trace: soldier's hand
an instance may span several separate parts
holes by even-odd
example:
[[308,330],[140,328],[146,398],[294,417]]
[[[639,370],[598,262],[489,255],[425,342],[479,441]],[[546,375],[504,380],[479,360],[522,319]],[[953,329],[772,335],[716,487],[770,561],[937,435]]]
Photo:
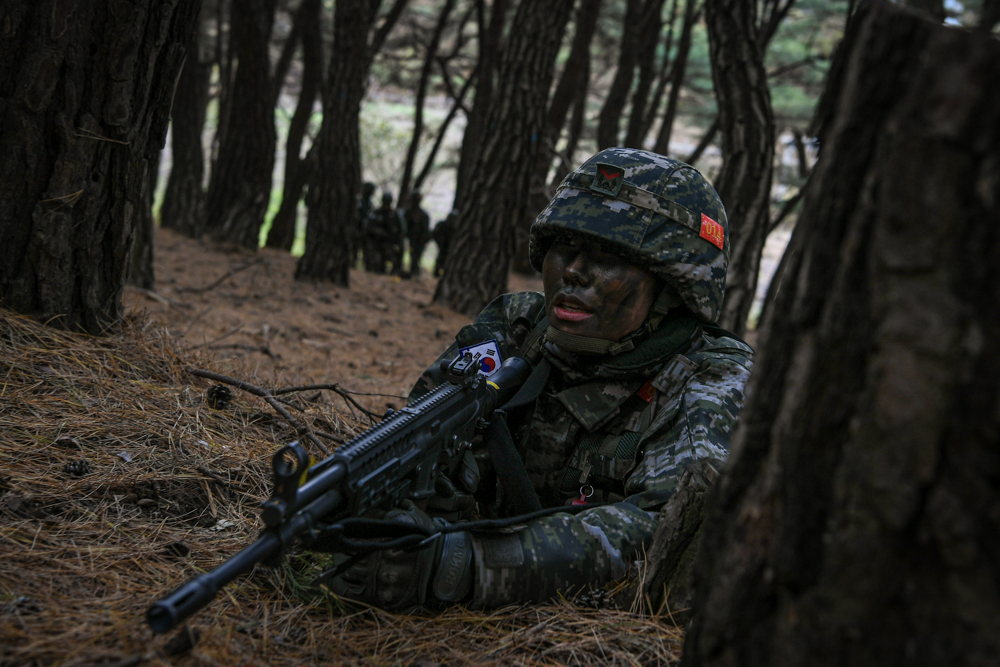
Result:
[[[471,592],[472,576],[472,542],[467,532],[454,532],[439,536],[423,548],[411,551],[385,550],[368,555],[328,583],[329,588],[338,595],[370,604],[392,611],[429,603],[449,603],[462,601]],[[442,519],[433,520],[409,501],[405,501],[403,507],[389,511],[384,518],[423,527],[431,530],[438,526],[449,525]]]

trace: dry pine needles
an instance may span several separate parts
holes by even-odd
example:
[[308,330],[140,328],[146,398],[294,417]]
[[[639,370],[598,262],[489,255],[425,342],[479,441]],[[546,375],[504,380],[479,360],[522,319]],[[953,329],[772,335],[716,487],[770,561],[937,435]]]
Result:
[[[568,602],[481,612],[455,607],[440,613],[393,614],[357,605],[346,605],[303,589],[301,570],[309,567],[310,556],[293,556],[278,570],[261,569],[224,590],[214,602],[179,631],[165,637],[154,636],[142,620],[147,604],[188,578],[219,564],[256,537],[260,501],[269,495],[269,455],[296,432],[260,398],[237,390],[226,411],[210,409],[204,397],[212,383],[186,372],[190,364],[210,365],[210,358],[181,358],[173,340],[156,324],[141,318],[130,321],[117,336],[98,338],[55,331],[0,308],[0,665],[324,664],[371,665],[665,665],[677,661],[682,632],[659,619],[611,609],[588,609]],[[295,417],[338,440],[352,437],[365,425],[320,400],[301,406]]]

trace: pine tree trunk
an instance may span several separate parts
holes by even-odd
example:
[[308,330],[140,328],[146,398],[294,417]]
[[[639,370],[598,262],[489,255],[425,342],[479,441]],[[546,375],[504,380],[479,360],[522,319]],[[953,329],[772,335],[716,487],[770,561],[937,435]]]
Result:
[[[188,48],[188,54],[175,90],[171,115],[171,151],[172,165],[161,208],[160,221],[162,227],[174,229],[187,236],[197,238],[202,232],[203,219],[205,159],[202,140],[207,108],[211,63],[203,63],[199,57],[199,30],[195,30]],[[199,20],[199,24],[206,19],[203,15]]]
[[832,113],[820,158],[807,188],[782,286],[762,327],[762,346],[726,471],[709,506],[696,579],[695,617],[683,653],[686,666],[994,665],[1000,652],[1000,556],[997,549],[1000,465],[1000,352],[992,341],[1000,340],[1000,45],[986,35],[945,27],[886,1],[860,6],[831,71]]
[[538,159],[534,171],[530,188],[530,199],[525,217],[519,230],[519,240],[512,267],[514,271],[526,275],[533,275],[536,271],[529,265],[528,248],[530,227],[538,213],[546,206],[553,193],[546,187],[555,146],[558,142],[569,111],[573,104],[581,95],[585,96],[589,81],[590,46],[595,33],[602,0],[582,0],[578,7],[575,20],[576,28],[569,55],[564,65],[562,74],[550,101]]
[[655,89],[645,106],[645,116],[639,129],[639,136],[647,137],[651,129],[658,112],[669,78],[669,67],[671,60],[670,56],[676,30],[677,10],[681,0],[671,0],[669,17],[666,22],[667,29],[665,39],[662,47],[658,47],[654,43],[653,48],[663,52],[660,62],[659,70],[656,75],[657,80]]
[[754,15],[755,3],[738,0],[706,0],[705,16],[708,29],[714,86],[718,103],[722,141],[723,167],[714,185],[726,209],[731,243],[725,300],[719,324],[740,336],[745,331],[747,317],[754,298],[761,254],[769,222],[769,210],[774,148],[774,125],[767,79]]
[[496,78],[501,59],[501,46],[508,4],[508,0],[493,0],[488,24],[485,15],[485,0],[477,0],[479,36],[479,51],[478,55],[475,98],[465,127],[456,178],[456,187],[453,209],[458,210],[464,203],[468,190],[472,172],[478,160],[481,148],[486,140],[487,121],[492,110]]
[[446,0],[439,10],[437,22],[429,42],[426,46],[426,50],[414,102],[414,122],[411,140],[404,163],[404,172],[400,183],[399,200],[400,206],[405,206],[409,197],[417,153],[424,130],[423,115],[426,95],[441,37],[447,25],[455,0]]
[[696,9],[696,0],[687,0],[685,7],[682,29],[678,44],[677,52],[671,71],[670,90],[653,151],[664,155],[668,155],[673,124],[675,119],[681,90],[685,79],[687,63],[691,47],[693,28],[699,18],[699,13]]
[[220,144],[205,203],[205,229],[215,240],[226,240],[254,249],[259,247],[259,232],[265,216],[270,196],[276,139],[269,54],[269,40],[274,14],[274,0],[245,0],[231,11],[231,48],[236,71],[230,93],[229,116]]
[[34,315],[56,326],[99,334],[114,326],[121,316],[121,298],[133,240],[136,213],[148,175],[147,165],[162,146],[169,119],[170,100],[201,3],[163,0],[140,4],[97,0],[86,4],[10,2],[0,6],[0,144],[0,245],[6,257],[0,264],[0,301],[5,307]]
[[638,52],[638,45],[641,26],[642,0],[627,0],[626,11],[622,27],[622,35],[617,69],[599,116],[597,131],[597,145],[599,150],[619,145],[619,136],[620,122],[634,78],[634,70]]
[[296,22],[302,22],[301,34],[303,50],[303,68],[299,99],[289,127],[286,145],[283,195],[279,210],[273,219],[266,243],[267,247],[290,250],[295,238],[298,204],[309,175],[309,170],[300,157],[304,138],[322,80],[322,65],[321,0],[303,0],[296,16]]
[[636,87],[632,95],[632,102],[624,146],[642,149],[646,138],[644,124],[650,91],[656,74],[656,49],[662,26],[661,14],[665,0],[652,0],[646,3],[640,25],[637,60],[638,76]]
[[361,187],[359,116],[369,66],[368,37],[380,3],[367,0],[339,0],[335,8],[334,39],[330,62],[329,83],[323,93],[324,119],[317,140],[317,167],[311,182],[307,202],[309,209],[307,224],[305,252],[297,264],[295,278],[328,281],[348,287],[353,245],[358,243],[356,225],[356,199]]
[[143,289],[151,290],[155,289],[154,253],[155,231],[156,225],[152,209],[159,172],[160,151],[157,151],[155,157],[147,166],[147,182],[141,196],[140,203],[136,210],[135,237],[132,249],[130,265],[127,275],[127,283]]
[[477,314],[489,301],[506,290],[511,261],[516,245],[516,222],[525,215],[532,172],[539,153],[538,138],[544,128],[546,104],[553,75],[554,62],[574,0],[523,0],[516,13],[500,70],[498,90],[488,123],[491,128],[472,174],[468,196],[459,211],[459,225],[450,248],[444,275],[437,287],[434,300],[470,316]]

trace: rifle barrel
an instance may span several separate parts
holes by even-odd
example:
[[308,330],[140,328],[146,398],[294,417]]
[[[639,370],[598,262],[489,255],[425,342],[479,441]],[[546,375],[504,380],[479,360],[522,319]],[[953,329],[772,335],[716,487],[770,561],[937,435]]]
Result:
[[241,574],[249,571],[258,563],[274,558],[297,536],[309,531],[314,521],[334,510],[343,501],[340,492],[335,489],[330,489],[293,516],[290,520],[278,528],[265,531],[257,540],[210,572],[198,576],[182,585],[172,593],[151,605],[147,610],[146,619],[151,629],[158,634],[166,633],[209,603],[216,595],[220,589]]

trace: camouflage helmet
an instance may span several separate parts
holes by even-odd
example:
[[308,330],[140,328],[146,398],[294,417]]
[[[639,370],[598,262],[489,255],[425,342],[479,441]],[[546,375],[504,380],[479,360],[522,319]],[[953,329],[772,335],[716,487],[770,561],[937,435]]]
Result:
[[716,191],[699,172],[689,165],[648,151],[625,148],[608,148],[592,157],[563,180],[552,200],[533,222],[530,234],[530,263],[537,270],[541,270],[544,257],[554,237],[567,232],[593,238],[630,262],[646,267],[667,283],[693,315],[710,324],[718,320],[723,300],[730,247],[728,223],[723,205]]

